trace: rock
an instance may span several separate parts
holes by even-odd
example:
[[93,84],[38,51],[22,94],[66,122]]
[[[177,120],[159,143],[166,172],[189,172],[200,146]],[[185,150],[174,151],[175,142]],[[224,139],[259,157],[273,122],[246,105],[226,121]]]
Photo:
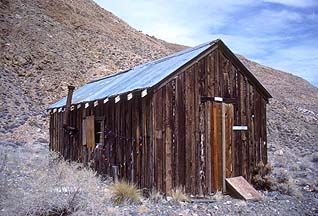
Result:
[[277,191],[270,191],[272,192],[268,192],[268,196],[271,197],[275,197],[279,195],[280,193]]
[[37,70],[43,70],[44,69],[44,65],[41,63],[34,68]]
[[282,156],[284,153],[282,149],[280,150],[278,150],[273,153],[276,155]]
[[21,56],[15,56],[15,57],[12,63],[15,65],[20,66],[26,64],[28,61],[24,58]]
[[20,125],[24,125],[26,122],[27,121],[23,119],[19,119],[18,122]]
[[138,212],[137,212],[134,211],[129,214],[132,216],[138,216]]
[[42,143],[48,143],[48,140],[43,138],[39,138],[38,137],[37,142]]
[[14,123],[13,123],[9,125],[8,126],[7,128],[8,130],[16,128],[20,126],[20,124],[16,122]]
[[13,140],[0,140],[0,145],[9,146],[16,148],[19,146],[23,146],[26,142]]
[[226,205],[229,205],[233,203],[231,201],[227,201],[223,203]]

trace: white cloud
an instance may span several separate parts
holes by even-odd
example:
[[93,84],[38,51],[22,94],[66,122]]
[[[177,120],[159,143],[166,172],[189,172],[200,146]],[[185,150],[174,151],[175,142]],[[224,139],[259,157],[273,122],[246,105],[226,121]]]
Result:
[[318,6],[318,1],[316,0],[264,0],[264,2],[273,3],[275,3],[288,6],[295,7],[304,8],[309,7]]
[[266,36],[278,35],[284,32],[284,36],[292,37],[288,34],[290,30],[295,31],[298,29],[290,28],[290,26],[299,24],[307,18],[303,14],[296,12],[285,10],[276,10],[262,9],[252,17],[251,16],[243,17],[238,21],[239,25],[247,32],[252,35],[262,35],[266,34]]
[[261,63],[281,70],[295,74],[304,78],[312,83],[317,83],[318,79],[318,54],[317,52],[318,46],[313,46],[310,44],[299,44],[301,45],[296,44],[295,46],[288,47],[283,49],[279,49],[274,51],[267,56],[263,57],[260,61]]
[[246,6],[255,5],[255,1],[251,0],[243,0],[239,1],[235,0],[201,0],[193,1],[173,0],[169,1],[159,0],[147,1],[143,0],[135,1],[123,0],[119,1],[105,0],[95,0],[101,5],[111,11],[118,16],[126,21],[135,28],[146,33],[171,42],[180,43],[187,45],[196,45],[197,43],[206,42],[196,38],[196,36],[205,34],[210,31],[218,31],[229,23],[231,18],[230,14],[234,14],[238,10]]
[[[318,57],[314,52],[318,49],[317,30],[318,17],[316,12],[310,8],[318,5],[318,0],[266,0],[262,1],[248,0],[199,0],[195,1],[173,0],[168,1],[160,0],[154,0],[150,1],[142,0],[137,0],[133,1],[125,0],[116,1],[110,0],[95,0],[102,6],[127,22],[135,28],[155,37],[171,42],[192,46],[208,41],[220,38],[231,48],[233,52],[242,54],[251,59],[257,59],[262,63],[273,67],[300,75],[311,81],[317,80],[318,68],[317,62]],[[281,4],[283,7],[274,7],[268,2]],[[304,45],[304,41],[311,39],[314,34],[314,38],[310,42]],[[286,8],[284,5],[291,6]]]

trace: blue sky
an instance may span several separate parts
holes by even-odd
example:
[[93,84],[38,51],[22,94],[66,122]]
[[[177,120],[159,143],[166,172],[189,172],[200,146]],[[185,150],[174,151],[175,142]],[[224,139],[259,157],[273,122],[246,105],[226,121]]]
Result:
[[95,0],[98,4],[122,19],[134,28],[148,34],[167,41],[185,45],[192,46],[219,38],[223,40],[233,52],[241,54],[250,59],[265,65],[301,76],[316,86],[318,79],[318,0],[200,0],[190,1],[172,0],[168,1],[160,0],[120,0],[116,1],[112,0]]

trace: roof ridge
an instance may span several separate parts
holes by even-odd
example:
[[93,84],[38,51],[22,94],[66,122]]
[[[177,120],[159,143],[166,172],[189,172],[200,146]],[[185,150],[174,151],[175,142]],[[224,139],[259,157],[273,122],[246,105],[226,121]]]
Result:
[[193,51],[201,48],[209,44],[214,44],[214,41],[210,41],[212,42],[207,42],[196,46],[194,47],[190,47],[179,51],[171,54],[167,56],[165,56],[155,60],[141,64],[134,67],[132,68],[137,68],[148,65],[159,63],[174,57],[180,56]]

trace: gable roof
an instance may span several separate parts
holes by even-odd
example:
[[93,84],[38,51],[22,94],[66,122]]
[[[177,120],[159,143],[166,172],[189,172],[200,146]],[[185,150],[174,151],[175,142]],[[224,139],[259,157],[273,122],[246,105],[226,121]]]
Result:
[[[73,94],[72,100],[72,104],[79,104],[108,98],[138,90],[150,88],[154,86],[179,69],[187,63],[216,44],[221,40],[214,40],[214,41],[205,43],[192,48],[186,49],[156,60],[139,65],[129,70],[115,74],[96,80],[92,81],[76,90]],[[66,105],[66,97],[48,107],[50,109],[62,107]],[[250,72],[250,74],[258,83],[266,92],[268,97],[271,97],[264,87],[258,82],[254,76]]]

